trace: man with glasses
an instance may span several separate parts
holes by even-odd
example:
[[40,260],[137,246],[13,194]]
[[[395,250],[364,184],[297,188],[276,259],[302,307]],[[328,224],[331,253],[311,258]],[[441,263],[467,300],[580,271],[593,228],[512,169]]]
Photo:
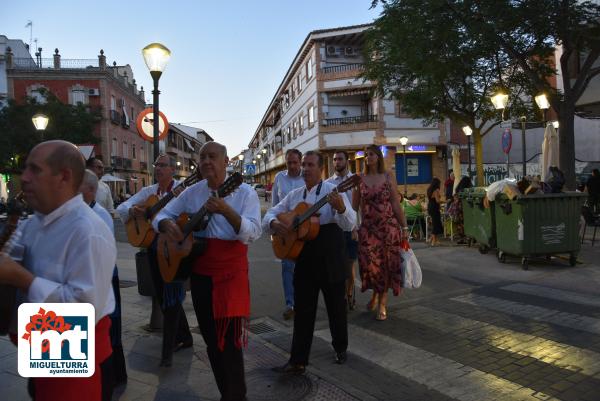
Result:
[[[285,158],[287,170],[279,172],[275,177],[272,189],[272,206],[275,207],[285,198],[287,194],[293,190],[304,186],[304,180],[301,173],[301,163],[302,153],[296,149],[287,149]],[[283,314],[285,320],[291,319],[294,315],[294,287],[293,283],[294,271],[294,262],[290,260],[282,260],[282,278],[286,308]]]
[[92,158],[87,161],[87,168],[93,171],[97,176],[99,181],[96,196],[96,202],[106,209],[113,217],[115,213],[114,204],[111,192],[109,186],[104,182],[101,179],[104,173],[104,166],[103,161],[97,158]]
[[[181,283],[165,283],[160,274],[156,257],[156,238],[148,250],[148,259],[150,264],[154,285],[160,306],[163,313],[163,337],[161,365],[167,367],[172,365],[172,353],[182,348],[192,347],[193,341],[186,316],[182,306],[185,295],[185,289]],[[143,188],[133,196],[118,206],[117,211],[125,224],[131,216],[143,217],[145,213],[144,203],[152,195],[156,195],[159,199],[163,197],[179,185],[177,181],[173,179],[176,163],[175,159],[165,154],[160,154],[153,165],[157,183]]]

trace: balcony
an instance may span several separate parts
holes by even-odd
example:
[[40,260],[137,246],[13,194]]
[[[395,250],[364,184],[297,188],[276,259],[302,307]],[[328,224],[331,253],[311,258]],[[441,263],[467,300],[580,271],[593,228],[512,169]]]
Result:
[[319,80],[331,80],[348,78],[352,78],[358,76],[364,69],[364,64],[360,63],[354,63],[350,64],[344,64],[325,67],[320,70]]
[[140,162],[140,171],[147,171],[148,167],[148,166],[147,162]]
[[132,160],[127,158],[123,158],[122,160],[123,164],[123,168],[126,169],[131,169],[132,167]]
[[111,156],[111,166],[114,168],[122,168],[123,166],[123,158],[118,156]]
[[110,110],[110,118],[111,122],[117,125],[120,125],[121,123],[121,115],[118,111],[114,110]]
[[356,116],[327,119],[323,119],[321,122],[320,132],[351,131],[352,130],[376,129],[378,126],[378,115],[363,115],[361,116]]

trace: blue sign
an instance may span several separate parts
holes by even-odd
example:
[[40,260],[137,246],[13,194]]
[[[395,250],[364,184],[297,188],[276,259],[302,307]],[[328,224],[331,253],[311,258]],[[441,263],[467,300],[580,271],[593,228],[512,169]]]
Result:
[[245,167],[245,174],[248,175],[254,175],[256,170],[256,166],[253,164],[246,164]]
[[428,149],[427,145],[409,145],[411,146],[407,146],[407,151],[416,152],[420,152],[427,151]]
[[501,141],[502,145],[502,149],[505,154],[507,154],[510,152],[512,145],[512,138],[511,129],[509,128],[505,128],[502,137]]

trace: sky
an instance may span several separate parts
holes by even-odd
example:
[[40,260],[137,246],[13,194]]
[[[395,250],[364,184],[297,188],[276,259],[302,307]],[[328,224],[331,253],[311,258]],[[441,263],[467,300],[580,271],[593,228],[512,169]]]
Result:
[[63,59],[97,59],[100,49],[104,50],[108,64],[131,64],[138,87],[144,86],[148,104],[152,101],[152,80],[142,58],[141,49],[152,42],[160,42],[172,51],[171,58],[159,82],[161,110],[169,121],[202,128],[216,140],[227,146],[229,155],[233,156],[247,147],[265,111],[306,36],[314,30],[369,23],[379,16],[380,8],[370,10],[371,0],[282,0],[178,1],[122,1],[107,0],[100,2],[55,0],[51,2],[34,0],[5,3],[0,14],[0,34],[29,43],[30,35],[29,21],[33,22],[33,39],[37,39],[37,46],[43,48],[42,57],[50,58],[57,47]]

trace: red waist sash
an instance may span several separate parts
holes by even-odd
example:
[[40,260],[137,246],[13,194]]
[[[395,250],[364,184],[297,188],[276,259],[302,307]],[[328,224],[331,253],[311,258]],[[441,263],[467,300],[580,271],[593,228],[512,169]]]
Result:
[[193,273],[212,277],[212,308],[217,330],[217,336],[219,349],[223,350],[226,333],[230,323],[234,323],[235,337],[235,347],[247,346],[247,326],[250,313],[250,295],[248,275],[247,245],[237,240],[232,241],[208,238],[205,252],[194,261]]

